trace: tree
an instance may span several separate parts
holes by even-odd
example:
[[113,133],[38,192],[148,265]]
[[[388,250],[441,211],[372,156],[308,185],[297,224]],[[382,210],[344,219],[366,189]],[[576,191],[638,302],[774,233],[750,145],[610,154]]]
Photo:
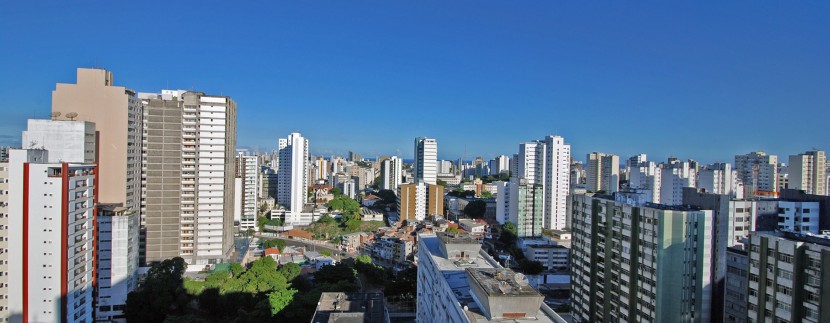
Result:
[[377,176],[374,180],[372,185],[370,186],[374,189],[379,189],[381,184],[382,179],[381,176]]
[[338,196],[343,195],[342,190],[339,188],[332,188],[331,193],[334,197],[340,197]]
[[376,193],[375,193],[378,197],[382,199],[383,203],[388,204],[393,204],[397,202],[397,195],[394,190],[390,190],[382,189],[384,190],[380,190]]
[[484,199],[488,199],[493,198],[493,194],[488,191],[483,191],[480,195],[480,197]]
[[517,234],[517,230],[516,225],[509,221],[502,226],[502,231],[500,236],[500,240],[504,243],[510,246],[514,246],[518,237]]
[[354,200],[345,195],[341,195],[336,197],[327,203],[329,210],[337,210],[342,211],[346,214],[359,214],[360,210],[360,204]]
[[444,186],[442,187],[447,187],[448,183],[445,181],[438,179],[437,181],[437,185]]
[[185,308],[190,299],[183,285],[183,280],[182,276],[188,266],[180,256],[172,259],[167,259],[153,266],[148,272],[144,283],[140,289],[132,292],[128,295],[125,310],[125,317],[132,322],[162,322],[169,315],[183,314]]
[[331,257],[332,256],[332,252],[330,250],[326,250],[324,249],[319,252],[322,255]]
[[456,227],[452,227],[445,230],[449,233],[458,233],[459,231],[460,230]]
[[297,277],[301,273],[301,268],[298,264],[294,263],[288,263],[284,265],[281,265],[277,272],[281,274],[285,279],[287,281],[291,281]]
[[325,214],[316,222],[321,223],[335,223],[336,221],[336,220],[327,214]]
[[237,263],[231,263],[230,270],[234,278],[235,277],[239,277],[245,270],[245,269],[241,264]]
[[540,262],[526,259],[522,259],[518,261],[518,263],[521,271],[526,274],[531,275],[536,275],[540,273],[545,269],[544,265]]
[[297,289],[282,289],[284,290],[275,291],[268,294],[268,301],[270,305],[271,313],[273,315],[277,315],[294,299],[294,295],[297,293]]
[[264,249],[276,247],[277,248],[281,251],[285,249],[286,245],[286,241],[281,239],[271,239],[267,240],[264,240],[261,244],[263,248]]
[[471,202],[466,205],[463,211],[465,214],[471,218],[478,219],[483,218],[486,211],[486,202],[480,200],[476,200]]

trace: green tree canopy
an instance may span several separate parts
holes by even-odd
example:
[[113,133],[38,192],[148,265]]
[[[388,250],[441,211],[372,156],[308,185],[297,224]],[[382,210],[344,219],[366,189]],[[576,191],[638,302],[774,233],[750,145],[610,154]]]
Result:
[[261,242],[261,246],[265,249],[275,247],[279,249],[281,251],[285,249],[286,245],[286,241],[282,239],[268,239],[270,240],[265,240]]
[[345,214],[351,214],[349,215],[359,214],[360,210],[360,204],[354,200],[344,195],[336,197],[327,203],[329,210],[336,210],[341,211]]
[[511,246],[515,245],[518,238],[517,233],[517,228],[514,223],[507,221],[502,227],[502,231],[500,236],[500,240],[504,243]]
[[190,299],[183,285],[183,280],[182,276],[188,266],[180,256],[172,259],[165,260],[155,265],[149,270],[144,283],[140,289],[132,292],[128,295],[125,310],[125,317],[132,322],[162,322],[170,315],[181,315]]
[[301,273],[301,268],[298,264],[294,263],[286,263],[288,264],[281,265],[279,269],[277,270],[287,281],[291,281],[297,277]]
[[480,195],[480,197],[484,199],[488,199],[493,198],[493,196],[491,192],[487,191],[483,191]]
[[521,271],[526,274],[531,275],[537,275],[542,272],[545,268],[541,262],[526,259],[522,259],[518,261],[518,263]]
[[375,193],[375,195],[382,199],[383,203],[388,204],[392,204],[397,203],[397,197],[396,192],[392,190],[382,189]]
[[480,200],[476,200],[468,203],[465,207],[463,211],[465,214],[471,218],[478,219],[483,218],[486,211],[486,202]]

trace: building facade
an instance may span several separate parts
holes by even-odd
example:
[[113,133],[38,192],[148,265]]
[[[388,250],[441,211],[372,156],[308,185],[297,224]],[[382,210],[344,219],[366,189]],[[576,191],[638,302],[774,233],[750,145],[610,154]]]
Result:
[[381,183],[380,187],[381,189],[397,191],[398,186],[401,185],[402,177],[402,165],[403,163],[401,159],[396,156],[395,156],[383,161],[381,165]]
[[826,157],[824,151],[807,151],[807,152],[789,157],[788,174],[789,172],[788,181],[789,188],[803,190],[808,194],[823,195],[827,195]]
[[277,202],[288,210],[285,221],[288,224],[293,224],[310,223],[312,219],[306,219],[302,214],[303,207],[307,202],[307,190],[311,184],[309,178],[309,141],[299,133],[295,133],[290,134],[287,138],[280,138],[278,143],[279,153],[279,158],[277,168],[278,179]]
[[49,163],[72,162],[93,163],[96,159],[97,140],[95,123],[83,121],[28,119],[28,129],[23,132],[21,146],[25,149],[44,149],[49,151]]
[[429,216],[444,216],[444,187],[439,185],[430,185],[423,182],[400,185],[398,189],[397,205],[401,220],[408,220],[423,221]]
[[257,214],[259,206],[258,192],[259,184],[259,173],[260,169],[258,157],[253,155],[245,155],[239,152],[236,157],[235,172],[237,178],[241,179],[241,187],[237,189],[241,190],[240,206],[235,206],[240,212],[240,230],[245,231],[249,229],[258,230],[256,223]]
[[420,137],[415,139],[414,148],[414,154],[413,173],[416,183],[420,180],[428,184],[433,185],[437,185],[437,175],[438,171],[437,166],[437,140],[430,138],[424,138]]
[[175,257],[182,257],[189,265],[188,270],[202,270],[204,266],[221,262],[230,254],[233,246],[235,170],[237,106],[231,98],[181,90],[163,90],[161,94],[149,93],[140,94],[144,108],[144,157],[142,219],[144,234],[144,262],[152,263]]
[[738,177],[747,189],[745,193],[748,198],[752,198],[756,195],[756,191],[777,192],[779,187],[778,182],[778,159],[776,155],[767,155],[763,150],[742,155],[735,155],[735,169],[738,173]]
[[12,322],[93,322],[93,283],[97,263],[95,257],[95,216],[94,209],[98,184],[96,166],[92,164],[46,163],[48,152],[44,150],[12,150],[9,159],[9,256],[8,286],[9,296],[9,310]]
[[712,211],[689,209],[652,204],[648,206],[637,206],[615,201],[607,197],[595,195],[573,195],[573,206],[571,271],[573,317],[576,322],[650,321],[657,322],[709,322],[711,318]]
[[620,163],[619,156],[611,154],[594,152],[587,155],[586,179],[586,190],[593,192],[604,192],[607,194],[613,194],[619,190],[620,174]]
[[139,241],[140,221],[138,213],[128,213],[126,209],[117,204],[103,205],[98,205],[97,225],[98,242],[97,265],[96,306],[96,321],[119,322],[126,322],[124,314],[128,294],[138,286],[139,250]]

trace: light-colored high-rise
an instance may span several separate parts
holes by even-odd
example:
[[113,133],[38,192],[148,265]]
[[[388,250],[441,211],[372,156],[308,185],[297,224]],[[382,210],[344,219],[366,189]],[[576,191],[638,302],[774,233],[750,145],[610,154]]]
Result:
[[776,155],[767,155],[763,150],[742,155],[735,155],[735,169],[738,173],[738,177],[746,188],[745,195],[749,198],[756,197],[756,191],[778,192],[778,172],[777,167],[778,159]]
[[403,184],[398,187],[398,193],[397,204],[401,220],[408,220],[423,221],[429,216],[444,216],[444,187],[439,185],[432,185],[421,182],[419,183]]
[[46,150],[12,150],[9,159],[9,197],[8,246],[8,307],[12,322],[93,322],[93,281],[96,265],[95,220],[94,209],[99,183],[95,164],[49,163]]
[[[9,302],[9,284],[8,279],[9,275],[5,274],[9,272],[10,267],[9,258],[9,252],[6,251],[9,249],[9,230],[0,230],[0,260],[0,272],[4,273],[0,277],[0,322],[6,322],[10,319]],[[9,210],[8,212],[9,196],[8,192],[9,190],[9,173],[8,150],[4,146],[2,155],[0,155],[0,192],[4,193],[0,195],[0,227],[5,228],[9,228]]]
[[25,149],[44,149],[49,151],[49,163],[68,162],[94,163],[96,159],[96,126],[94,122],[81,121],[28,119],[28,130],[23,131],[21,147]]
[[740,199],[744,197],[744,186],[738,176],[738,171],[733,171],[729,163],[715,163],[704,167],[697,173],[697,188],[703,189],[707,192],[717,194],[724,194],[734,198]]
[[98,236],[98,255],[98,270],[96,291],[97,295],[96,321],[116,322],[119,318],[123,318],[127,297],[138,285],[140,219],[138,213],[127,213],[126,209],[117,204],[103,204],[97,206]]
[[570,145],[565,143],[563,137],[557,136],[547,136],[544,140],[546,147],[546,152],[544,177],[545,203],[544,201],[545,213],[545,217],[543,225],[546,229],[561,230],[567,228],[567,200],[570,188],[570,169],[571,149]]
[[540,141],[531,141],[527,142],[519,143],[519,149],[517,167],[517,171],[512,177],[525,179],[528,184],[539,184],[543,185],[545,181],[545,170],[546,147],[544,142]]
[[809,151],[796,155],[791,155],[789,158],[788,173],[789,188],[803,190],[808,194],[823,195],[827,195],[826,157],[824,151]]
[[712,211],[653,205],[646,207],[632,205],[591,195],[573,195],[571,278],[573,317],[575,322],[711,322],[712,271],[711,267],[713,235]]
[[437,185],[437,149],[437,140],[430,138],[424,138],[420,137],[415,139],[414,146],[414,154],[413,173],[415,180],[414,182],[422,181],[429,185]]
[[662,183],[662,171],[656,163],[646,160],[646,155],[642,154],[629,158],[627,164],[629,175],[629,188],[640,195],[640,200],[645,202],[660,203],[660,195]]
[[517,229],[517,236],[521,238],[542,236],[542,232],[544,215],[544,192],[543,185],[539,184],[530,184],[524,179],[512,178],[508,185],[509,192],[508,217],[509,221],[515,224]]
[[388,159],[383,161],[381,165],[381,183],[380,187],[381,189],[397,191],[398,186],[401,185],[402,177],[402,167],[403,161],[396,156],[392,156],[392,157]]
[[504,173],[509,173],[510,164],[510,160],[508,156],[504,155],[500,155],[490,161],[490,165],[489,166],[490,170],[490,174],[493,175]]
[[684,187],[696,187],[696,171],[691,162],[683,162],[676,159],[670,159],[669,163],[661,164],[662,168],[660,194],[660,203],[667,205],[682,205],[682,192]]
[[277,203],[288,209],[285,221],[288,224],[310,223],[310,219],[303,219],[301,214],[304,206],[307,200],[307,190],[310,186],[309,171],[310,166],[309,157],[309,141],[297,132],[291,133],[287,138],[280,138],[278,143],[279,153],[279,158],[277,166],[278,182],[277,199]]
[[755,232],[751,234],[748,254],[749,264],[748,269],[747,310],[748,322],[830,322],[830,312],[826,311],[830,303],[830,281],[827,277],[830,264],[830,240],[825,237],[815,237],[787,232]]
[[611,154],[594,152],[587,155],[586,180],[586,189],[591,192],[597,192],[601,191],[607,194],[613,194],[619,190],[620,173],[619,172],[620,165],[619,156]]
[[237,106],[230,97],[178,90],[163,90],[161,94],[145,93],[140,94],[144,107],[144,182],[142,210],[143,214],[142,224],[146,231],[144,255],[148,264],[175,257],[182,257],[189,265],[188,270],[201,270],[206,265],[224,261],[231,251],[233,245],[235,165]]
[[107,70],[90,68],[78,68],[76,84],[57,83],[52,95],[52,114],[60,113],[57,120],[73,120],[93,122],[98,133],[98,162],[100,197],[100,203],[122,203],[128,210],[135,212],[139,211],[141,195],[142,153],[142,122],[143,116],[142,105],[133,90],[120,86],[114,86],[113,73]]
[[258,230],[256,223],[259,199],[258,198],[259,176],[260,170],[258,157],[253,155],[246,155],[242,153],[238,153],[236,157],[236,177],[240,179],[242,187],[239,188],[242,194],[240,199],[241,205],[236,208],[240,211],[240,231],[246,231],[250,229],[254,230]]
[[324,180],[328,179],[329,169],[329,162],[322,157],[318,157],[314,162],[314,167],[315,173],[314,180]]

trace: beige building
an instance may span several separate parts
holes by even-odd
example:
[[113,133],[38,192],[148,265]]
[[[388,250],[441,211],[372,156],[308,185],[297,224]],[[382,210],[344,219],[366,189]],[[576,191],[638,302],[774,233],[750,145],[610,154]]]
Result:
[[827,195],[826,158],[824,151],[807,151],[807,152],[789,157],[788,175],[789,188],[803,190],[808,194],[823,195]]
[[164,90],[161,94],[141,93],[140,97],[144,106],[144,189],[142,208],[146,233],[146,262],[150,263],[180,256],[190,265],[188,269],[199,270],[206,265],[223,261],[232,250],[233,228],[236,127],[236,103],[228,97],[207,95],[199,92],[193,92]]
[[137,212],[139,208],[141,187],[141,149],[142,139],[141,126],[143,117],[141,104],[133,90],[120,86],[114,86],[113,73],[104,69],[78,68],[76,84],[57,83],[52,95],[52,110],[54,114],[60,113],[56,120],[73,120],[94,122],[98,133],[99,193],[99,203],[121,203],[131,212]]
[[444,216],[444,187],[439,185],[432,185],[421,182],[417,184],[404,184],[399,186],[398,191],[398,208],[401,220],[410,220],[423,221],[428,216]]

